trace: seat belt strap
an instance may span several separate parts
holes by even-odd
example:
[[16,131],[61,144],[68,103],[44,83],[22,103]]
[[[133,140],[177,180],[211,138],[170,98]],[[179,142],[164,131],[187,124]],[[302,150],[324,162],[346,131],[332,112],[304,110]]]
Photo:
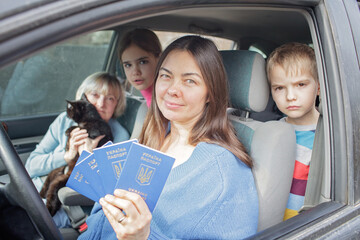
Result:
[[308,178],[305,195],[304,205],[299,212],[307,210],[323,202],[330,201],[329,190],[324,188],[327,186],[330,186],[328,174],[329,170],[329,164],[326,163],[327,159],[325,155],[325,140],[323,116],[321,104],[320,103],[319,108],[320,114],[316,128],[313,149],[311,158]]

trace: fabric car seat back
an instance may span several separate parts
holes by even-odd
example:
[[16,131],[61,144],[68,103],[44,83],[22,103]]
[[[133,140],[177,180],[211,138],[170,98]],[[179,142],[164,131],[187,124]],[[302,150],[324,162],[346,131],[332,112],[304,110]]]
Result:
[[252,171],[255,179],[259,200],[259,215],[258,232],[282,221],[287,203],[292,180],[295,158],[296,141],[295,132],[291,125],[284,122],[274,121],[261,122],[245,116],[236,116],[233,110],[241,110],[242,112],[251,113],[264,111],[267,105],[269,97],[269,88],[265,71],[265,60],[260,54],[251,51],[237,50],[231,50],[227,51],[219,51],[222,56],[228,79],[230,99],[231,107],[228,112],[230,120],[235,128],[238,137],[245,147],[253,160],[254,164]]

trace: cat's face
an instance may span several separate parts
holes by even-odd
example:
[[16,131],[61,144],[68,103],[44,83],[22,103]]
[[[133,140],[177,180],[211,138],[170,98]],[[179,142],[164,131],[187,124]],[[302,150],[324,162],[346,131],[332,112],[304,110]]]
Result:
[[67,109],[67,113],[68,117],[72,119],[76,122],[78,122],[79,121],[86,110],[86,102],[82,100],[78,100],[80,101],[66,101],[68,102]]
[[95,119],[100,118],[100,116],[97,111],[95,107],[92,104],[85,100],[69,101],[67,100],[68,103],[67,108],[67,114],[69,118],[73,119],[77,123],[86,121],[90,119]]

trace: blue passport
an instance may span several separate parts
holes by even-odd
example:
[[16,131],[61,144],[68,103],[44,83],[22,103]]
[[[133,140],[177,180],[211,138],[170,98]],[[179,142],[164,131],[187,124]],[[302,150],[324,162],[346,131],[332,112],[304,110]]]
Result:
[[[99,197],[100,198],[104,196],[105,196],[105,192],[103,184],[101,179],[102,177],[99,169],[99,165],[96,159],[95,158],[93,153],[90,155],[81,162],[75,166],[76,169],[82,173],[83,173],[87,181],[91,186],[94,191],[96,192]],[[79,190],[75,189],[73,189],[77,191]]]
[[113,194],[115,187],[117,181],[122,171],[127,158],[128,153],[131,145],[137,141],[135,138],[134,140],[130,140],[94,149],[94,158],[97,162],[99,167],[101,178],[102,185],[104,186],[104,196],[107,194]]
[[[105,196],[105,188],[103,184],[102,183],[102,179],[100,171],[100,169],[98,161],[95,157],[94,153],[90,153],[90,155],[88,156],[80,162],[79,163],[79,159],[77,163],[77,168],[80,169],[78,170],[87,176],[85,177],[87,181],[91,185],[93,189],[97,194],[100,198],[104,196]],[[101,148],[105,146],[109,146],[113,144],[111,141],[106,142]]]
[[94,201],[99,201],[99,200],[101,196],[97,193],[96,192],[87,180],[85,176],[87,174],[78,166],[81,166],[81,163],[88,158],[88,157],[92,155],[92,154],[86,151],[83,151],[78,160],[66,184],[67,187],[71,188],[81,194],[93,200]]
[[115,187],[139,194],[146,202],[151,212],[153,211],[171,170],[175,160],[176,159],[166,154],[138,143],[132,143],[131,147],[129,151],[125,165]]
[[[98,202],[100,198],[104,196],[105,194],[104,188],[101,183],[101,178],[97,161],[94,157],[94,154],[84,150],[79,157],[73,170],[66,184],[66,186],[71,188],[81,194],[93,200]],[[112,145],[113,143],[110,141],[103,145],[104,146]]]

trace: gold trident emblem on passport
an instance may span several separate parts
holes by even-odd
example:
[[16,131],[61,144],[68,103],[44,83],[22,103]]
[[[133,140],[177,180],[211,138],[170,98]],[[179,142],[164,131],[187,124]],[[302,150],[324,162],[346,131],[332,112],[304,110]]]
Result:
[[120,175],[124,165],[125,161],[126,160],[120,160],[122,161],[117,161],[112,163],[112,167],[114,172],[114,174],[117,180],[118,178],[119,180]]
[[154,174],[155,170],[155,169],[146,165],[142,164],[141,164],[139,168],[138,173],[136,177],[136,182],[137,182],[141,185],[149,185]]

